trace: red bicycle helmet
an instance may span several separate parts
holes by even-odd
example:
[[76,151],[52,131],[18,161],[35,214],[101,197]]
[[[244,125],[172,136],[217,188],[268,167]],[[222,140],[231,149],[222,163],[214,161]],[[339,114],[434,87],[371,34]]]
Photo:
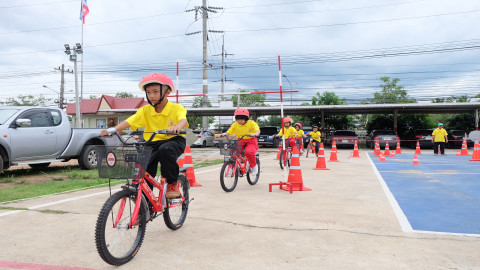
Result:
[[302,128],[302,124],[300,123],[295,123],[294,126],[298,126],[297,125],[301,128]]
[[290,122],[290,124],[294,121],[290,118],[284,118],[283,121],[283,123]]
[[240,115],[243,115],[249,117],[249,111],[247,109],[241,108],[238,108],[236,111],[235,109],[234,116]]
[[158,83],[162,85],[167,85],[169,86],[171,90],[171,94],[175,93],[175,90],[173,82],[168,76],[168,75],[161,73],[154,73],[146,76],[142,78],[142,79],[138,86],[143,91],[145,91],[145,87],[147,84],[154,83]]

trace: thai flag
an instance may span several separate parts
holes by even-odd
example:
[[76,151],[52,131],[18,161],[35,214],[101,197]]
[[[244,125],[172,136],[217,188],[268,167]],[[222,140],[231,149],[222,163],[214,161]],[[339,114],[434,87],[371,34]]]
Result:
[[85,23],[85,18],[88,13],[89,13],[89,9],[87,4],[87,0],[81,0],[81,5],[80,16],[80,20],[84,21],[83,22],[84,25]]

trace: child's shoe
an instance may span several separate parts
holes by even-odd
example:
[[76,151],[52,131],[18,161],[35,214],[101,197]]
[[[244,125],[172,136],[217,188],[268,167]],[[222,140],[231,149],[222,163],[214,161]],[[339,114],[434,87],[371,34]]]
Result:
[[257,175],[258,173],[258,164],[257,164],[252,168],[251,173],[253,175]]
[[181,194],[177,183],[172,183],[174,184],[167,184],[166,198],[172,199],[175,198],[180,197]]

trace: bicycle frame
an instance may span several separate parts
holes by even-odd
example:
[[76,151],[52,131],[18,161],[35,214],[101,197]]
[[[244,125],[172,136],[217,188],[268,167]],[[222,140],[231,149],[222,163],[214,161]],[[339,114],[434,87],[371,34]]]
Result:
[[240,168],[240,171],[242,175],[245,175],[247,172],[246,165],[248,161],[245,156],[240,155],[230,156],[231,160],[232,158],[235,159],[235,165],[233,169],[234,172],[238,171],[237,170],[237,168]]

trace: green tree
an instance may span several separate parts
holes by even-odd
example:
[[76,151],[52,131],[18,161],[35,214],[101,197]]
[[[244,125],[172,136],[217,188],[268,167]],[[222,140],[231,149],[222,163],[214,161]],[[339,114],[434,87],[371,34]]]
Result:
[[[448,130],[456,129],[461,130],[471,131],[475,129],[475,118],[474,114],[470,113],[471,114],[444,114],[432,115],[431,117],[434,123],[442,122]],[[432,101],[433,103],[454,102],[460,103],[463,102],[470,102],[471,98],[466,95],[462,95],[458,96],[452,96],[448,98],[443,100],[443,102],[436,102]]]
[[272,115],[264,118],[259,118],[257,122],[259,126],[281,126],[281,117],[278,115]]
[[[302,106],[330,105],[345,105],[346,103],[345,99],[340,99],[334,92],[330,92],[326,91],[321,94],[317,91],[316,95],[312,97],[311,103],[303,103]],[[330,129],[349,129],[354,127],[353,116],[345,115],[325,115],[325,128]],[[315,125],[319,126],[321,122],[321,115],[309,115],[307,116],[300,116],[294,117],[295,122],[300,122],[305,125]]]
[[[187,116],[187,120],[189,124],[190,128],[194,129],[200,126],[201,128],[202,124],[202,117],[197,117]],[[196,98],[195,96],[192,106],[194,108],[199,108],[203,107],[204,102],[203,101],[203,97],[199,96],[197,96]],[[214,122],[215,118],[214,116],[209,116],[208,119],[208,123],[211,124]],[[209,100],[207,103],[207,107],[212,107],[212,106]]]
[[[240,107],[267,106],[265,103],[266,98],[266,94],[241,94],[240,97]],[[234,102],[233,103],[234,107],[238,107],[237,102],[238,104],[238,96],[240,95],[231,95],[233,96],[229,99],[226,100],[230,100]],[[243,92],[249,92],[247,91],[240,91]]]
[[[396,78],[391,79],[388,77],[381,77],[380,79],[383,83],[378,86],[382,88],[380,92],[375,92],[373,98],[364,100],[362,103],[367,104],[386,104],[409,103],[414,103],[417,101],[413,98],[409,97],[407,92],[403,86],[399,85],[400,79]],[[397,133],[402,140],[411,139],[413,135],[413,131],[416,129],[432,128],[432,123],[429,114],[403,114],[397,116]],[[366,116],[366,128],[368,133],[376,129],[393,129],[394,123],[393,114],[377,114],[375,115],[370,115]],[[440,102],[442,100],[437,98],[436,102]]]
[[8,106],[46,106],[46,104],[52,99],[49,99],[45,98],[41,93],[39,96],[27,95],[20,95],[16,98],[7,98],[7,100],[2,103]]
[[380,92],[375,92],[373,98],[365,100],[364,103],[377,104],[387,104],[408,103],[414,103],[417,101],[413,98],[410,98],[407,93],[403,86],[398,85],[400,79],[396,78],[390,79],[391,78],[386,76],[379,79],[384,83],[378,86],[382,88]]
[[119,92],[117,93],[116,93],[115,97],[122,98],[130,98],[134,97],[134,95],[130,93],[126,92]]

